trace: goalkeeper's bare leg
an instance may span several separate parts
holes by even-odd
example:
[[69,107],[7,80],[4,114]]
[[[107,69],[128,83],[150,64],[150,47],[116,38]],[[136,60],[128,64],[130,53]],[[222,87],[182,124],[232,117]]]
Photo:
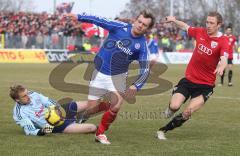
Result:
[[63,133],[95,133],[95,132],[97,128],[94,124],[86,123],[81,124],[77,123],[73,123],[69,125],[64,129]]
[[62,125],[55,127],[54,128],[53,133],[60,133],[58,132],[67,133],[93,133],[96,131],[97,127],[93,124],[87,123],[89,124],[78,123],[76,117],[79,110],[86,107],[86,104],[80,102],[76,102],[72,101],[64,105],[64,108],[66,112],[66,117],[64,122],[63,125]]

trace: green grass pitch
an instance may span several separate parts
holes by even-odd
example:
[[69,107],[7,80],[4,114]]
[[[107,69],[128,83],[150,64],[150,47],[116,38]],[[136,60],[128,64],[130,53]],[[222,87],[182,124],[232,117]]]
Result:
[[[195,113],[190,120],[181,127],[167,134],[168,141],[160,141],[156,139],[155,134],[159,127],[168,122],[168,120],[162,117],[161,113],[167,106],[171,91],[169,90],[159,95],[145,96],[137,97],[137,102],[134,104],[129,104],[125,102],[117,119],[106,134],[112,144],[108,146],[95,143],[93,134],[85,135],[73,134],[75,135],[54,134],[41,137],[25,136],[22,129],[16,125],[12,118],[13,101],[8,96],[9,90],[9,86],[15,83],[20,83],[31,89],[42,93],[56,100],[66,97],[70,97],[76,100],[85,100],[88,95],[69,92],[64,92],[53,88],[49,83],[49,76],[51,72],[58,64],[0,64],[0,71],[1,75],[0,82],[0,99],[1,103],[0,114],[0,155],[4,156],[11,155],[77,155],[139,155],[185,155],[214,156],[227,155],[231,156],[240,154],[240,145],[239,141],[240,135],[240,125],[239,121],[240,107],[240,73],[240,68],[236,64],[234,67],[233,87],[224,86],[215,88],[214,93],[202,109]],[[160,77],[168,80],[175,84],[184,76],[185,65],[168,65],[168,69]],[[76,66],[65,78],[65,82],[89,84],[83,80],[83,74],[86,69],[86,65]],[[87,121],[96,124],[100,121],[100,115]]]

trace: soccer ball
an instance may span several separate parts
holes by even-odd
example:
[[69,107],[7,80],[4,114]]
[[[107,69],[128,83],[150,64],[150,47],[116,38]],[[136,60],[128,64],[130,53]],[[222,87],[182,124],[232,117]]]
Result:
[[59,126],[63,124],[65,120],[66,116],[66,113],[64,109],[60,106],[57,106],[53,105],[49,107],[48,108],[45,112],[45,118],[48,123],[53,126]]

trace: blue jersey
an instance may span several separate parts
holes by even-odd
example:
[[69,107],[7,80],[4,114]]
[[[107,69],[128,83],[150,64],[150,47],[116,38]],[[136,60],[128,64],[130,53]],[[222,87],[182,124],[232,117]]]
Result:
[[140,65],[140,74],[138,78],[134,83],[138,90],[143,86],[149,74],[148,50],[145,37],[143,35],[138,37],[134,37],[131,32],[132,26],[131,24],[124,23],[119,21],[109,20],[108,19],[90,15],[85,14],[78,15],[78,20],[83,22],[92,23],[105,29],[109,31],[109,34],[107,38],[97,54],[94,60],[95,66],[98,71],[104,74],[109,75],[115,75],[125,73],[127,73],[129,65],[132,61],[137,60]]
[[158,44],[155,39],[150,39],[148,42],[148,48],[151,54],[158,54]]
[[55,102],[47,97],[43,96],[43,95],[36,92],[29,91],[28,94],[29,98],[30,96],[31,101],[30,103],[25,105],[17,103],[16,101],[16,103],[13,110],[13,118],[19,126],[20,125],[24,130],[26,135],[37,135],[38,131],[45,126],[46,123],[47,125],[47,121],[45,120],[44,113],[45,108],[49,107],[51,105],[56,104]]

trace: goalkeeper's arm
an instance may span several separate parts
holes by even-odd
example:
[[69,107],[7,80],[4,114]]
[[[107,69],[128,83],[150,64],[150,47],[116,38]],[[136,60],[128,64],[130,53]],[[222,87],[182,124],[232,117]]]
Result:
[[52,133],[52,131],[54,127],[47,124],[42,128],[40,129],[35,127],[31,120],[27,118],[23,118],[20,120],[16,120],[16,123],[22,127],[23,128],[26,135],[33,135],[37,136],[36,135],[40,136],[50,133]]

